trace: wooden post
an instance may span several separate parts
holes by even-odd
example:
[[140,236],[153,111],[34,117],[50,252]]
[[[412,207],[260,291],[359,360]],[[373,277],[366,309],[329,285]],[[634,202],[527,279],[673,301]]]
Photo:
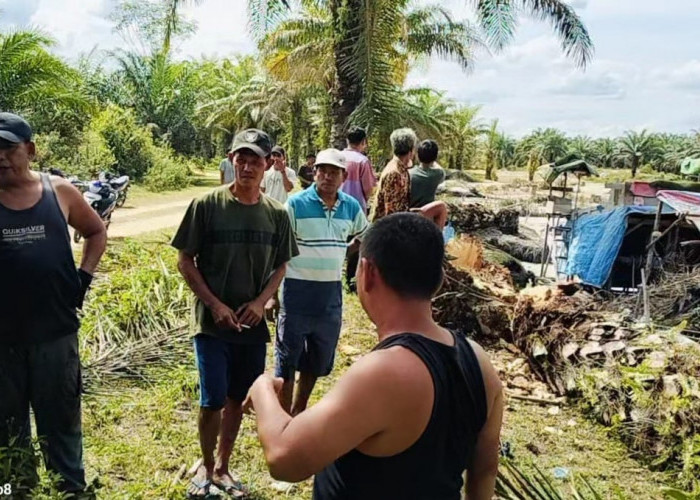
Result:
[[643,278],[643,285],[646,286],[646,280],[651,274],[653,261],[654,247],[653,242],[658,238],[658,234],[660,226],[660,221],[663,207],[663,203],[659,199],[659,202],[655,218],[654,224],[647,249],[646,264],[645,270],[646,272],[646,278]]
[[643,303],[644,309],[644,323],[648,326],[650,323],[650,314],[648,292],[648,288],[646,280],[646,274],[644,269],[641,270],[642,284]]

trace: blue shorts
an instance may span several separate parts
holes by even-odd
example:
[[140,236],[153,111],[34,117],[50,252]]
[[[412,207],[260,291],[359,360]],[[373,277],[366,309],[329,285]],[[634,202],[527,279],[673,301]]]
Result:
[[227,397],[234,401],[242,403],[255,379],[263,373],[265,368],[266,348],[266,343],[246,344],[233,344],[209,335],[199,333],[194,338],[195,355],[200,379],[200,407],[215,410],[223,408]]
[[318,377],[327,376],[332,371],[336,349],[342,325],[342,308],[336,311],[319,317],[295,314],[291,314],[281,309],[278,320],[275,351],[276,361],[276,376],[289,380],[293,379],[295,370]]

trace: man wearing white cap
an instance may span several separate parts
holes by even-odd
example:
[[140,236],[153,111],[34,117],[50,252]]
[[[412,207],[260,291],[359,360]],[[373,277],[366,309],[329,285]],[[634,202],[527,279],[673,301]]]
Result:
[[[327,149],[318,154],[315,173],[315,183],[307,189],[290,197],[286,205],[300,253],[289,262],[281,293],[281,308],[278,320],[276,344],[276,375],[284,379],[281,399],[283,407],[293,416],[304,411],[317,378],[331,373],[342,322],[342,269],[349,241],[361,235],[367,228],[368,223],[364,211],[357,200],[339,190],[347,175],[345,159],[342,152],[335,149]],[[300,371],[298,391],[293,399],[295,374]],[[350,245],[358,244],[356,239]]]

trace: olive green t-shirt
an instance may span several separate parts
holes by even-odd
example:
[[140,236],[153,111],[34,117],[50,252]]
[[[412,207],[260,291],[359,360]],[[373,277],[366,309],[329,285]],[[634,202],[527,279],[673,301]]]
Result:
[[435,201],[437,188],[440,183],[444,182],[446,173],[443,168],[434,163],[432,166],[427,168],[420,164],[409,169],[409,173],[411,181],[411,196],[410,207],[413,208],[421,207]]
[[[252,205],[243,204],[234,197],[228,186],[223,186],[206,195],[192,201],[172,242],[175,248],[195,257],[196,265],[212,293],[225,304],[234,310],[258,297],[266,285],[273,271],[299,253],[288,215],[282,204],[261,193],[259,203]],[[197,298],[195,302],[195,316],[200,331],[233,343],[253,343],[269,341],[269,332],[264,319],[257,325],[241,332],[220,329],[215,324],[210,310]]]

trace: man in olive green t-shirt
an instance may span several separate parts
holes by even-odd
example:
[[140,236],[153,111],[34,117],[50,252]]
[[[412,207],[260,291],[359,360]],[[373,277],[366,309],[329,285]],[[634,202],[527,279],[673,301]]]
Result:
[[269,136],[263,131],[250,129],[237,134],[232,145],[235,180],[233,184],[221,187],[191,203],[171,245],[179,250],[178,268],[196,296],[195,314],[199,330],[194,339],[200,382],[199,436],[202,453],[202,462],[189,486],[188,497],[205,498],[212,483],[229,494],[240,494],[246,490],[229,472],[229,460],[242,418],[242,404],[252,383],[264,370],[269,331],[263,317],[265,304],[275,293],[286,271],[286,263],[299,253],[287,213],[280,203],[261,193],[260,184],[265,170],[269,165],[272,146]]

